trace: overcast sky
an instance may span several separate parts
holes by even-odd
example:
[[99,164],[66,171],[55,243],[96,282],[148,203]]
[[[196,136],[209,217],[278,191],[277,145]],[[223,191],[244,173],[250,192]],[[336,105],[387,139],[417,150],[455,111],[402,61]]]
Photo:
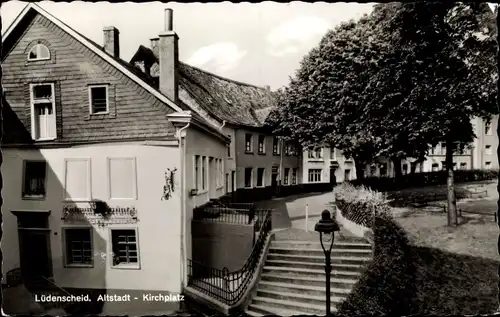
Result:
[[[271,2],[234,4],[229,2],[208,4],[190,3],[191,4],[153,2],[136,4],[128,2],[119,4],[82,2],[62,3],[43,1],[37,3],[53,15],[87,37],[102,45],[103,39],[102,29],[107,26],[114,26],[120,30],[120,53],[122,59],[129,61],[139,45],[149,46],[149,39],[157,36],[164,27],[164,8],[173,8],[174,28],[179,37],[179,51],[181,61],[229,78],[261,86],[268,85],[275,89],[287,84],[289,76],[293,75],[304,55],[317,44],[326,31],[344,21],[360,18],[363,14],[371,12],[373,4],[339,3],[309,3],[294,2],[283,4]],[[26,2],[10,1],[1,4],[2,34],[25,6]]]

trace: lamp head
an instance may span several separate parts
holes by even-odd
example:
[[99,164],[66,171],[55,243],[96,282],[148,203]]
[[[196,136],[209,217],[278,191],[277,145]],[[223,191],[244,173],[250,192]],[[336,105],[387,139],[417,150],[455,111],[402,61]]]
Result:
[[321,218],[318,223],[316,223],[315,227],[315,231],[326,234],[331,234],[336,231],[340,230],[339,226],[335,220],[331,218],[331,214],[327,209],[323,210],[321,214]]

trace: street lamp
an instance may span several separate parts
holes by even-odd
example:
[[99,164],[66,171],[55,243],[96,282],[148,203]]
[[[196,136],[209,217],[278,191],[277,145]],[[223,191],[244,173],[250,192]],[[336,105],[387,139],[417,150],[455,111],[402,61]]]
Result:
[[[339,226],[335,220],[331,218],[331,213],[327,210],[323,210],[321,214],[321,218],[315,226],[315,231],[320,232],[320,240],[322,248],[325,254],[325,262],[326,284],[326,316],[331,316],[331,312],[330,279],[332,267],[331,266],[331,251],[333,246],[334,240],[334,232],[340,230]],[[324,242],[330,243],[327,250],[323,243]]]

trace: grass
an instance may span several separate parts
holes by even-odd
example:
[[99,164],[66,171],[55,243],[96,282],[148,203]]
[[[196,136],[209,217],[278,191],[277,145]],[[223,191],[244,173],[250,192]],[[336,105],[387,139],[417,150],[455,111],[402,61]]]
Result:
[[[397,226],[376,229],[375,237],[379,254],[375,253],[374,261],[366,273],[344,303],[340,314],[349,315],[371,314],[422,315],[444,315],[489,314],[496,312],[498,305],[498,275],[500,263],[500,257],[497,252],[498,227],[491,215],[463,214],[458,228],[446,227],[446,216],[438,206],[428,208],[393,208],[393,217]],[[488,199],[463,201],[459,203],[459,208],[476,212],[490,213],[496,210],[496,200]],[[408,237],[408,244],[402,236],[398,226],[403,229],[404,235]]]

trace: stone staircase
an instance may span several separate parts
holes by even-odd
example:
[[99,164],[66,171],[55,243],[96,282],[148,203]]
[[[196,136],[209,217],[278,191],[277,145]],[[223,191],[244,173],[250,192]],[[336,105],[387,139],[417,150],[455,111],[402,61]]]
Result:
[[[249,316],[256,316],[277,315],[281,316],[306,315],[326,315],[326,295],[324,261],[324,254],[319,241],[283,240],[274,240],[271,244],[256,290],[251,302],[246,311]],[[359,279],[366,266],[372,260],[372,246],[365,241],[344,239],[334,243],[332,251],[331,296],[332,313],[336,311],[336,307],[345,299]]]

